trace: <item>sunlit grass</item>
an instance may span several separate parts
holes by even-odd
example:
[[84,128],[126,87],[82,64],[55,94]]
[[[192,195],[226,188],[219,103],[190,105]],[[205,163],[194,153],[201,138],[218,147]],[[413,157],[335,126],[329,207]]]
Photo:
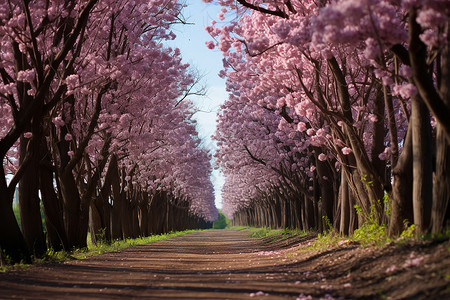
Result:
[[230,229],[237,230],[244,230],[249,231],[248,236],[254,238],[264,238],[271,237],[273,241],[277,240],[286,239],[295,236],[304,236],[310,233],[308,232],[296,229],[291,229],[287,228],[283,229],[272,229],[269,227],[263,227],[259,228],[257,227],[235,226]]
[[88,249],[77,249],[70,255],[76,259],[81,259],[100,254],[119,251],[128,248],[139,245],[142,245],[158,241],[166,240],[175,237],[195,232],[202,231],[200,230],[186,230],[184,231],[170,232],[170,233],[158,235],[154,235],[146,237],[142,237],[134,239],[116,240],[109,243],[99,242],[96,244],[92,244],[88,236]]
[[[171,232],[170,233],[158,235],[154,235],[147,237],[142,237],[134,239],[115,240],[110,243],[103,242],[99,242],[96,244],[92,244],[90,240],[90,236],[88,236],[88,247],[83,249],[75,249],[71,252],[63,251],[54,251],[51,249],[47,250],[47,251],[43,258],[33,258],[33,264],[40,264],[46,262],[62,262],[70,260],[83,259],[105,253],[115,252],[135,246],[142,245],[150,243],[169,239],[175,237],[195,232],[204,231],[202,230],[187,230],[183,231]],[[0,266],[0,272],[4,272],[10,270],[24,269],[32,265],[20,263],[12,265],[8,264]]]

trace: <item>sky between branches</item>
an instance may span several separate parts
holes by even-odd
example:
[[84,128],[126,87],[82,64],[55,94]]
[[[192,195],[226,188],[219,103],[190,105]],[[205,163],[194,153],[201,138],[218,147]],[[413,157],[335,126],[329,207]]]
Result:
[[[214,133],[216,125],[216,114],[220,106],[225,100],[227,96],[225,89],[225,80],[220,78],[218,74],[222,67],[222,53],[216,50],[210,50],[205,46],[205,42],[210,41],[211,37],[204,29],[205,26],[210,25],[211,20],[215,19],[220,10],[220,6],[211,3],[207,4],[200,0],[187,0],[183,15],[189,24],[187,25],[175,25],[172,30],[177,36],[175,40],[167,43],[167,46],[180,48],[183,60],[199,71],[200,75],[203,76],[201,84],[207,86],[207,95],[203,97],[192,96],[191,99],[199,109],[195,116],[198,123],[197,128],[199,135],[204,142],[204,147],[214,151],[215,147],[215,143],[211,139],[211,135]],[[221,209],[221,195],[220,191],[224,181],[223,175],[218,170],[214,170],[211,179],[215,188],[215,202],[217,207]]]

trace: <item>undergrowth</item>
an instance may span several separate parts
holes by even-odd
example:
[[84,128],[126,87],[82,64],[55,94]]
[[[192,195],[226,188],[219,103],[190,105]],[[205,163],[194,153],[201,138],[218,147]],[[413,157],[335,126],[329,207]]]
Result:
[[[410,241],[442,241],[450,239],[450,228],[445,229],[442,233],[433,235],[429,234],[427,235],[417,236],[415,225],[404,224],[404,231],[397,237],[392,238],[388,236],[388,228],[386,224],[380,224],[375,217],[374,208],[373,206],[370,213],[366,218],[365,222],[349,236],[345,236],[338,233],[334,230],[330,221],[324,216],[324,221],[327,229],[321,233],[317,233],[317,239],[309,243],[307,247],[302,248],[302,250],[322,251],[328,248],[338,247],[351,244],[363,247],[383,247],[394,244],[400,246]],[[277,240],[300,235],[312,234],[314,232],[307,232],[299,230],[281,229],[272,229],[268,227],[259,228],[255,227],[238,226],[230,228],[236,230],[246,230],[250,232],[248,237],[261,238],[272,237],[273,240]],[[354,206],[358,214],[362,213],[360,207]]]
[[[63,251],[54,251],[53,249],[49,249],[42,258],[33,258],[33,264],[40,264],[46,262],[61,262],[78,259],[83,259],[104,253],[115,252],[131,247],[169,239],[178,236],[200,231],[202,230],[187,230],[183,231],[171,232],[170,233],[158,235],[154,235],[147,237],[142,237],[134,239],[116,240],[109,243],[105,242],[99,242],[96,244],[92,244],[88,236],[88,247],[83,249],[76,249],[71,252]],[[29,264],[21,264],[9,265],[8,264],[0,266],[0,272],[4,272],[9,270],[26,268],[30,266]]]
[[239,226],[235,226],[230,229],[237,230],[246,230],[250,232],[247,236],[254,238],[264,238],[271,237],[273,241],[277,240],[286,239],[293,236],[303,236],[308,234],[308,232],[303,231],[296,229],[291,229],[287,228],[283,229],[272,229],[269,227],[264,227],[260,228],[254,227]]

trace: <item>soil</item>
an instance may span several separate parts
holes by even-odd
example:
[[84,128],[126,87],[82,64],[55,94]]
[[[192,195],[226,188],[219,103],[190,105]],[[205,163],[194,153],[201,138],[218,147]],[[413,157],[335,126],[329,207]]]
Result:
[[46,264],[0,274],[0,299],[218,299],[450,299],[450,241],[406,243],[400,246],[394,244],[383,248],[363,248],[351,242],[344,242],[338,246],[321,251],[309,251],[304,248],[315,240],[313,236],[295,237],[275,241],[271,238],[256,239],[248,237],[248,231],[222,230],[213,230],[189,234],[168,240],[135,247],[118,252],[101,255],[82,260],[74,260],[59,264]]

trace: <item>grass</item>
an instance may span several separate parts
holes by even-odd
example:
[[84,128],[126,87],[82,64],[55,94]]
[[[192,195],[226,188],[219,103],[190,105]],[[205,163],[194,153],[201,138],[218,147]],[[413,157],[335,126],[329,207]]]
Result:
[[[60,251],[57,252],[49,249],[43,258],[33,258],[33,264],[41,264],[47,262],[61,262],[78,259],[83,259],[105,253],[115,252],[138,245],[142,245],[158,241],[166,240],[175,237],[195,232],[201,231],[203,230],[186,230],[184,231],[170,232],[170,233],[158,235],[154,235],[147,237],[142,237],[134,239],[116,240],[110,243],[104,243],[100,242],[96,244],[92,244],[90,241],[90,237],[88,235],[88,247],[84,249],[76,249],[72,252]],[[0,272],[5,272],[11,270],[23,269],[32,265],[20,263],[22,264],[8,265],[4,265],[0,266]]]
[[81,259],[96,255],[102,254],[104,253],[115,252],[138,245],[142,245],[158,241],[166,240],[175,237],[195,232],[202,231],[200,230],[187,230],[183,231],[171,232],[170,233],[158,235],[154,235],[146,237],[142,237],[134,239],[116,240],[111,243],[104,243],[100,242],[96,244],[92,244],[88,235],[88,249],[78,249],[74,251],[71,255],[76,259]]
[[[405,226],[405,229],[399,237],[393,239],[388,236],[387,231],[387,226],[384,224],[378,224],[372,213],[363,225],[359,228],[350,236],[344,236],[334,231],[331,224],[326,219],[325,221],[328,225],[328,230],[322,233],[317,233],[317,238],[308,246],[301,249],[306,250],[323,251],[329,248],[337,247],[349,244],[359,245],[362,247],[384,247],[393,243],[399,246],[406,242],[416,240],[448,240],[450,237],[450,230],[446,230],[443,234],[432,236],[425,236],[417,237],[414,225]],[[272,229],[268,227],[257,228],[257,227],[236,226],[230,228],[234,230],[245,230],[249,232],[249,237],[258,238],[264,238],[271,237],[273,241],[285,239],[294,236],[303,236],[307,234],[311,234],[314,232],[306,232],[298,230],[282,229]]]
[[244,230],[249,231],[249,237],[256,238],[264,238],[271,237],[272,241],[286,239],[293,236],[303,236],[309,233],[304,231],[293,229],[272,229],[269,227],[265,227],[259,228],[255,227],[235,226],[230,229],[237,230]]

